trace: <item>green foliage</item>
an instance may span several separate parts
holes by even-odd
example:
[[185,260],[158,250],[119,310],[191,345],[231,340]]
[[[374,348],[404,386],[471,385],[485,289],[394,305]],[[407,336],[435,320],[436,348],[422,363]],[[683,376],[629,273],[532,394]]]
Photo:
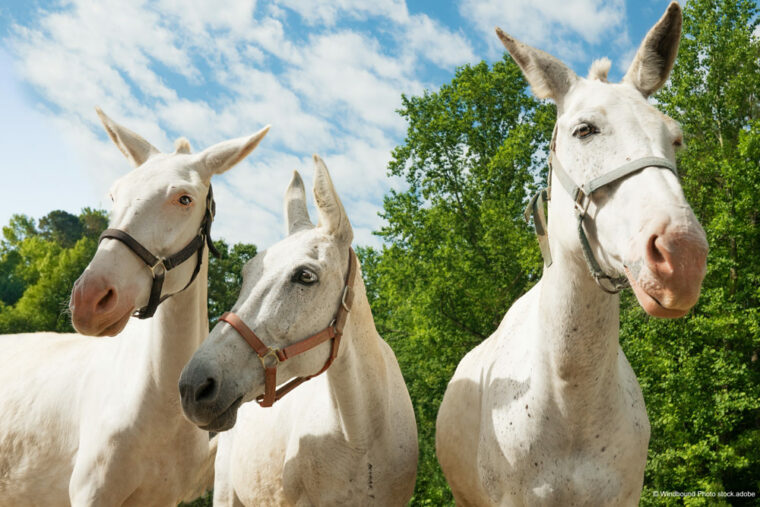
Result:
[[542,162],[535,156],[545,151],[554,120],[553,109],[529,97],[522,74],[511,59],[506,58],[490,67],[484,62],[459,68],[453,81],[436,92],[427,92],[421,97],[402,97],[401,115],[409,122],[405,143],[394,150],[388,172],[405,179],[409,187],[406,191],[393,191],[384,199],[384,217],[389,224],[378,233],[389,244],[381,251],[358,249],[378,329],[397,354],[414,403],[419,429],[421,453],[414,504],[440,505],[451,501],[451,495],[439,469],[434,452],[435,418],[445,387],[461,357],[495,329],[509,305],[539,277],[541,264],[536,242],[522,215],[527,195]]
[[61,210],[54,210],[39,220],[38,225],[40,235],[45,239],[56,243],[65,248],[71,247],[83,234],[84,228],[78,217]]
[[87,265],[97,247],[97,238],[101,230],[92,230],[93,224],[105,224],[107,220],[104,212],[85,209],[80,217],[58,210],[49,213],[35,225],[34,219],[21,215],[14,215],[3,231],[4,240],[0,246],[0,333],[10,333],[42,331],[72,332],[68,310],[68,301],[73,283]]
[[210,327],[214,326],[221,315],[232,308],[238,297],[242,284],[242,268],[247,261],[255,256],[257,250],[255,245],[239,243],[230,248],[224,240],[218,240],[213,243],[221,255],[220,260],[210,256],[210,260],[208,277],[209,281],[209,291],[208,295]]
[[188,503],[183,502],[179,504],[179,507],[213,507],[213,490],[206,493],[202,496]]

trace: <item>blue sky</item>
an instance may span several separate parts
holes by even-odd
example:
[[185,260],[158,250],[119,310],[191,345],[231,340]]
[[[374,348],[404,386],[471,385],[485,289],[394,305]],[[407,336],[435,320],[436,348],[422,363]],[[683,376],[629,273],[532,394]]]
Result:
[[402,94],[419,94],[451,80],[457,65],[500,59],[504,51],[492,28],[497,25],[523,41],[556,55],[584,76],[593,59],[607,55],[613,62],[610,79],[619,80],[642,38],[667,7],[667,0],[462,0],[455,2],[428,0],[230,0],[223,2],[193,0],[124,1],[114,0],[19,1],[0,2],[0,145],[4,158],[0,224],[6,224],[13,213],[25,213],[37,218],[56,208],[76,213],[84,206],[108,208],[107,190],[112,182],[131,167],[103,132],[93,107],[99,106],[115,120],[141,134],[162,151],[170,151],[177,136],[187,136],[195,150],[272,125],[269,135],[247,160],[214,181],[219,211],[213,234],[233,242],[246,241],[265,247],[282,237],[281,200],[292,170],[297,168],[310,186],[312,171],[311,153],[319,153],[325,160],[352,221],[357,244],[380,244],[370,233],[382,224],[377,215],[385,192],[401,183],[385,176],[391,150],[404,139],[406,124],[396,113]]

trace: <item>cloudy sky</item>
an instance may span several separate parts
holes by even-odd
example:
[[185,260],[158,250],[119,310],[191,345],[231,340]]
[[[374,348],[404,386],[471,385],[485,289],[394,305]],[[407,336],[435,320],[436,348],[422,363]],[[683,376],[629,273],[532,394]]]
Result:
[[104,133],[93,108],[97,105],[118,122],[140,133],[162,151],[173,151],[173,139],[186,135],[196,150],[226,139],[252,133],[269,123],[272,131],[248,159],[214,181],[219,213],[213,234],[233,242],[253,242],[263,248],[282,237],[282,195],[293,169],[299,169],[310,186],[312,173],[311,153],[319,153],[326,161],[355,228],[356,244],[380,244],[370,232],[382,225],[377,213],[387,190],[398,184],[385,175],[392,148],[403,141],[406,125],[396,112],[402,94],[420,94],[451,80],[456,66],[502,58],[502,47],[492,29],[497,25],[521,40],[559,56],[583,76],[592,60],[605,55],[614,61],[610,77],[619,80],[644,34],[666,9],[667,0],[419,0],[228,0],[224,2],[197,0],[125,1],[121,0],[4,1],[0,6],[0,146],[3,158],[0,224],[6,224],[13,213],[24,213],[37,218],[56,208],[76,213],[84,206],[108,208],[107,190],[112,181],[131,167]]

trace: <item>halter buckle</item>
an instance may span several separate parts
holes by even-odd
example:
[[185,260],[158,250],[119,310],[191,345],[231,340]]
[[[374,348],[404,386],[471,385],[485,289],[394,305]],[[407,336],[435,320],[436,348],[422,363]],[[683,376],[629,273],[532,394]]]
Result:
[[151,266],[148,266],[151,272],[154,279],[160,276],[163,276],[166,272],[166,268],[164,263],[166,258],[159,258],[155,264]]
[[[267,352],[264,356],[259,356],[262,365],[265,369],[272,368],[276,368],[280,361],[276,350],[270,347],[269,346]],[[269,360],[269,364],[267,364],[268,358],[272,358]]]
[[576,213],[581,217],[585,217],[590,204],[591,200],[585,193],[578,189],[574,202]]

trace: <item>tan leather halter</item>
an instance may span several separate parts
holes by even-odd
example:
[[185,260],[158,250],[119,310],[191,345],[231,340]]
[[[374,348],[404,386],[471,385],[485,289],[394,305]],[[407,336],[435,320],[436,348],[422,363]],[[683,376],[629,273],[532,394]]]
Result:
[[[354,251],[350,247],[349,252],[349,265],[340,305],[333,319],[327,328],[305,339],[281,349],[274,349],[265,345],[247,325],[234,312],[226,312],[220,317],[220,321],[226,322],[242,336],[258,355],[265,372],[265,394],[257,396],[256,401],[263,407],[271,407],[273,403],[301,384],[325,372],[333,362],[337,356],[344,326],[353,303],[353,285],[357,269],[357,262]],[[332,340],[332,349],[330,355],[322,368],[317,372],[311,375],[303,377],[298,377],[277,389],[276,378],[277,366],[282,362],[316,347],[327,340]]]

